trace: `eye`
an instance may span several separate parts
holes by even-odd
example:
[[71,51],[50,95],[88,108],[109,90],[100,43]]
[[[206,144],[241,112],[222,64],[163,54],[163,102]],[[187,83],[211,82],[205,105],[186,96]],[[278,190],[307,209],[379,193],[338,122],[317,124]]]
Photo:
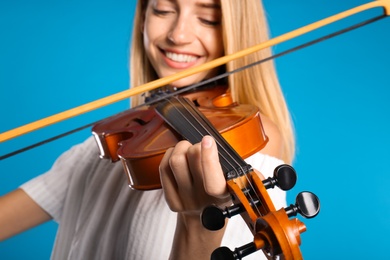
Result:
[[173,11],[169,10],[165,10],[161,9],[153,8],[153,14],[157,15],[158,16],[163,16],[167,15],[171,13],[173,13]]
[[211,26],[216,26],[220,25],[221,21],[220,23],[220,20],[213,20],[201,18],[198,19],[203,23],[203,24]]

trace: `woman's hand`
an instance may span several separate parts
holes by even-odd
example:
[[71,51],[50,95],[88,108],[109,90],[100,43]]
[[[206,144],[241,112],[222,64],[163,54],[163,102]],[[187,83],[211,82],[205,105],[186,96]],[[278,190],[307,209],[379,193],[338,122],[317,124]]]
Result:
[[213,204],[220,205],[224,203],[230,203],[230,197],[227,192],[225,179],[219,161],[217,147],[213,138],[209,136],[205,136],[200,143],[193,145],[186,141],[179,142],[175,147],[168,150],[162,160],[160,166],[160,176],[166,200],[171,210],[178,213],[178,218],[174,241],[171,252],[171,259],[209,259],[213,250],[220,246],[224,231],[224,229],[217,231],[209,231],[202,226],[200,218],[201,213],[205,207]]
[[186,141],[179,142],[175,147],[168,150],[167,151],[160,165],[160,176],[166,200],[171,210],[175,212],[199,216],[203,209],[211,204],[215,204],[219,205],[227,201],[229,197],[226,188],[226,183],[219,161],[217,148],[214,139],[209,136],[205,136],[201,143],[193,145]]

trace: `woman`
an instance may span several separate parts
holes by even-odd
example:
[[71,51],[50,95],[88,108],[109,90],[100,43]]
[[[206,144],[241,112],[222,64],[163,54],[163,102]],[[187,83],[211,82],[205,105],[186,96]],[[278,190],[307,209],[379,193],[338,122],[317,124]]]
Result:
[[[160,170],[163,190],[142,192],[129,189],[121,164],[112,164],[98,158],[96,145],[91,138],[71,149],[58,159],[51,170],[1,198],[0,238],[3,239],[53,218],[60,223],[52,255],[52,259],[165,259],[169,257],[173,259],[208,259],[212,251],[221,244],[235,247],[251,241],[251,235],[239,217],[229,220],[227,227],[217,232],[211,232],[203,228],[198,217],[202,209],[211,203],[226,203],[227,195],[214,140],[206,136],[201,143],[193,145],[183,141],[167,151],[160,165]],[[157,78],[166,76],[267,40],[267,31],[263,9],[259,0],[238,1],[218,0],[145,0],[138,3],[134,26],[131,62],[131,86],[137,86]],[[235,100],[242,103],[254,104],[260,107],[264,127],[270,141],[264,149],[246,160],[268,178],[276,166],[284,162],[291,163],[294,151],[293,135],[289,115],[272,64],[268,62],[232,76],[228,80],[229,88]],[[178,88],[199,82],[215,75],[221,70],[230,70],[271,55],[267,50],[230,63],[226,67],[200,73],[172,83],[173,87]],[[271,191],[277,209],[284,205],[285,194],[278,189]],[[142,103],[141,97],[133,98],[133,104]]]

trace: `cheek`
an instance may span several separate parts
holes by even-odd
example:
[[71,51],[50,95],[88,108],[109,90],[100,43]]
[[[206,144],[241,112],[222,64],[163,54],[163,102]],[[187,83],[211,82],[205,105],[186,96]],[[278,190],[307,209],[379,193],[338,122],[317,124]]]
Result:
[[205,45],[207,49],[208,47],[208,51],[210,55],[213,59],[223,56],[224,52],[222,37],[221,33],[216,33],[211,35],[209,35],[211,36],[205,39]]
[[143,35],[144,47],[147,48],[152,40],[154,36],[153,37],[154,33],[153,28],[154,27],[150,26],[150,22],[147,18],[144,24],[143,31]]
[[154,26],[149,26],[147,25],[151,24],[146,22],[144,26],[143,35],[143,46],[148,57],[151,62],[153,63],[153,58],[155,55],[156,50],[155,49],[153,45],[153,43],[158,35],[156,35],[156,32],[158,32]]
[[151,43],[155,42],[155,41],[164,37],[169,29],[169,23],[163,19],[161,19],[157,18],[152,15],[147,13],[147,16],[143,25],[143,28],[144,40],[148,39],[148,42]]
[[148,37],[144,33],[143,40],[143,45],[145,52],[146,55],[148,59],[152,64],[154,66],[153,58],[153,54],[151,53],[153,53],[150,47],[150,41]]

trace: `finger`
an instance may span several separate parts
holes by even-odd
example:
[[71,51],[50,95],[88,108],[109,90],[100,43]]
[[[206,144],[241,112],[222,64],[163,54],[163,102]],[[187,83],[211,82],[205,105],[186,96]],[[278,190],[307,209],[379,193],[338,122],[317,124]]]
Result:
[[173,148],[169,148],[164,155],[160,163],[159,170],[160,174],[160,178],[162,187],[166,201],[170,209],[175,212],[178,212],[182,207],[183,206],[180,199],[178,195],[178,187],[176,181],[169,164],[169,160],[171,155],[173,151]]
[[193,181],[191,173],[189,167],[187,159],[187,154],[189,149],[192,145],[187,141],[180,141],[175,147],[169,158],[169,165],[176,180],[178,187],[179,192],[185,192],[192,187]]
[[226,181],[219,161],[218,152],[217,146],[214,139],[210,136],[206,136],[202,138],[201,147],[201,162],[203,171],[204,185],[206,192],[211,195],[220,198],[225,198],[228,194],[226,186]]
[[203,191],[204,189],[204,184],[202,170],[203,170],[201,162],[201,145],[202,144],[198,143],[188,148],[187,159],[190,171],[192,176],[193,184],[195,188],[195,189]]

